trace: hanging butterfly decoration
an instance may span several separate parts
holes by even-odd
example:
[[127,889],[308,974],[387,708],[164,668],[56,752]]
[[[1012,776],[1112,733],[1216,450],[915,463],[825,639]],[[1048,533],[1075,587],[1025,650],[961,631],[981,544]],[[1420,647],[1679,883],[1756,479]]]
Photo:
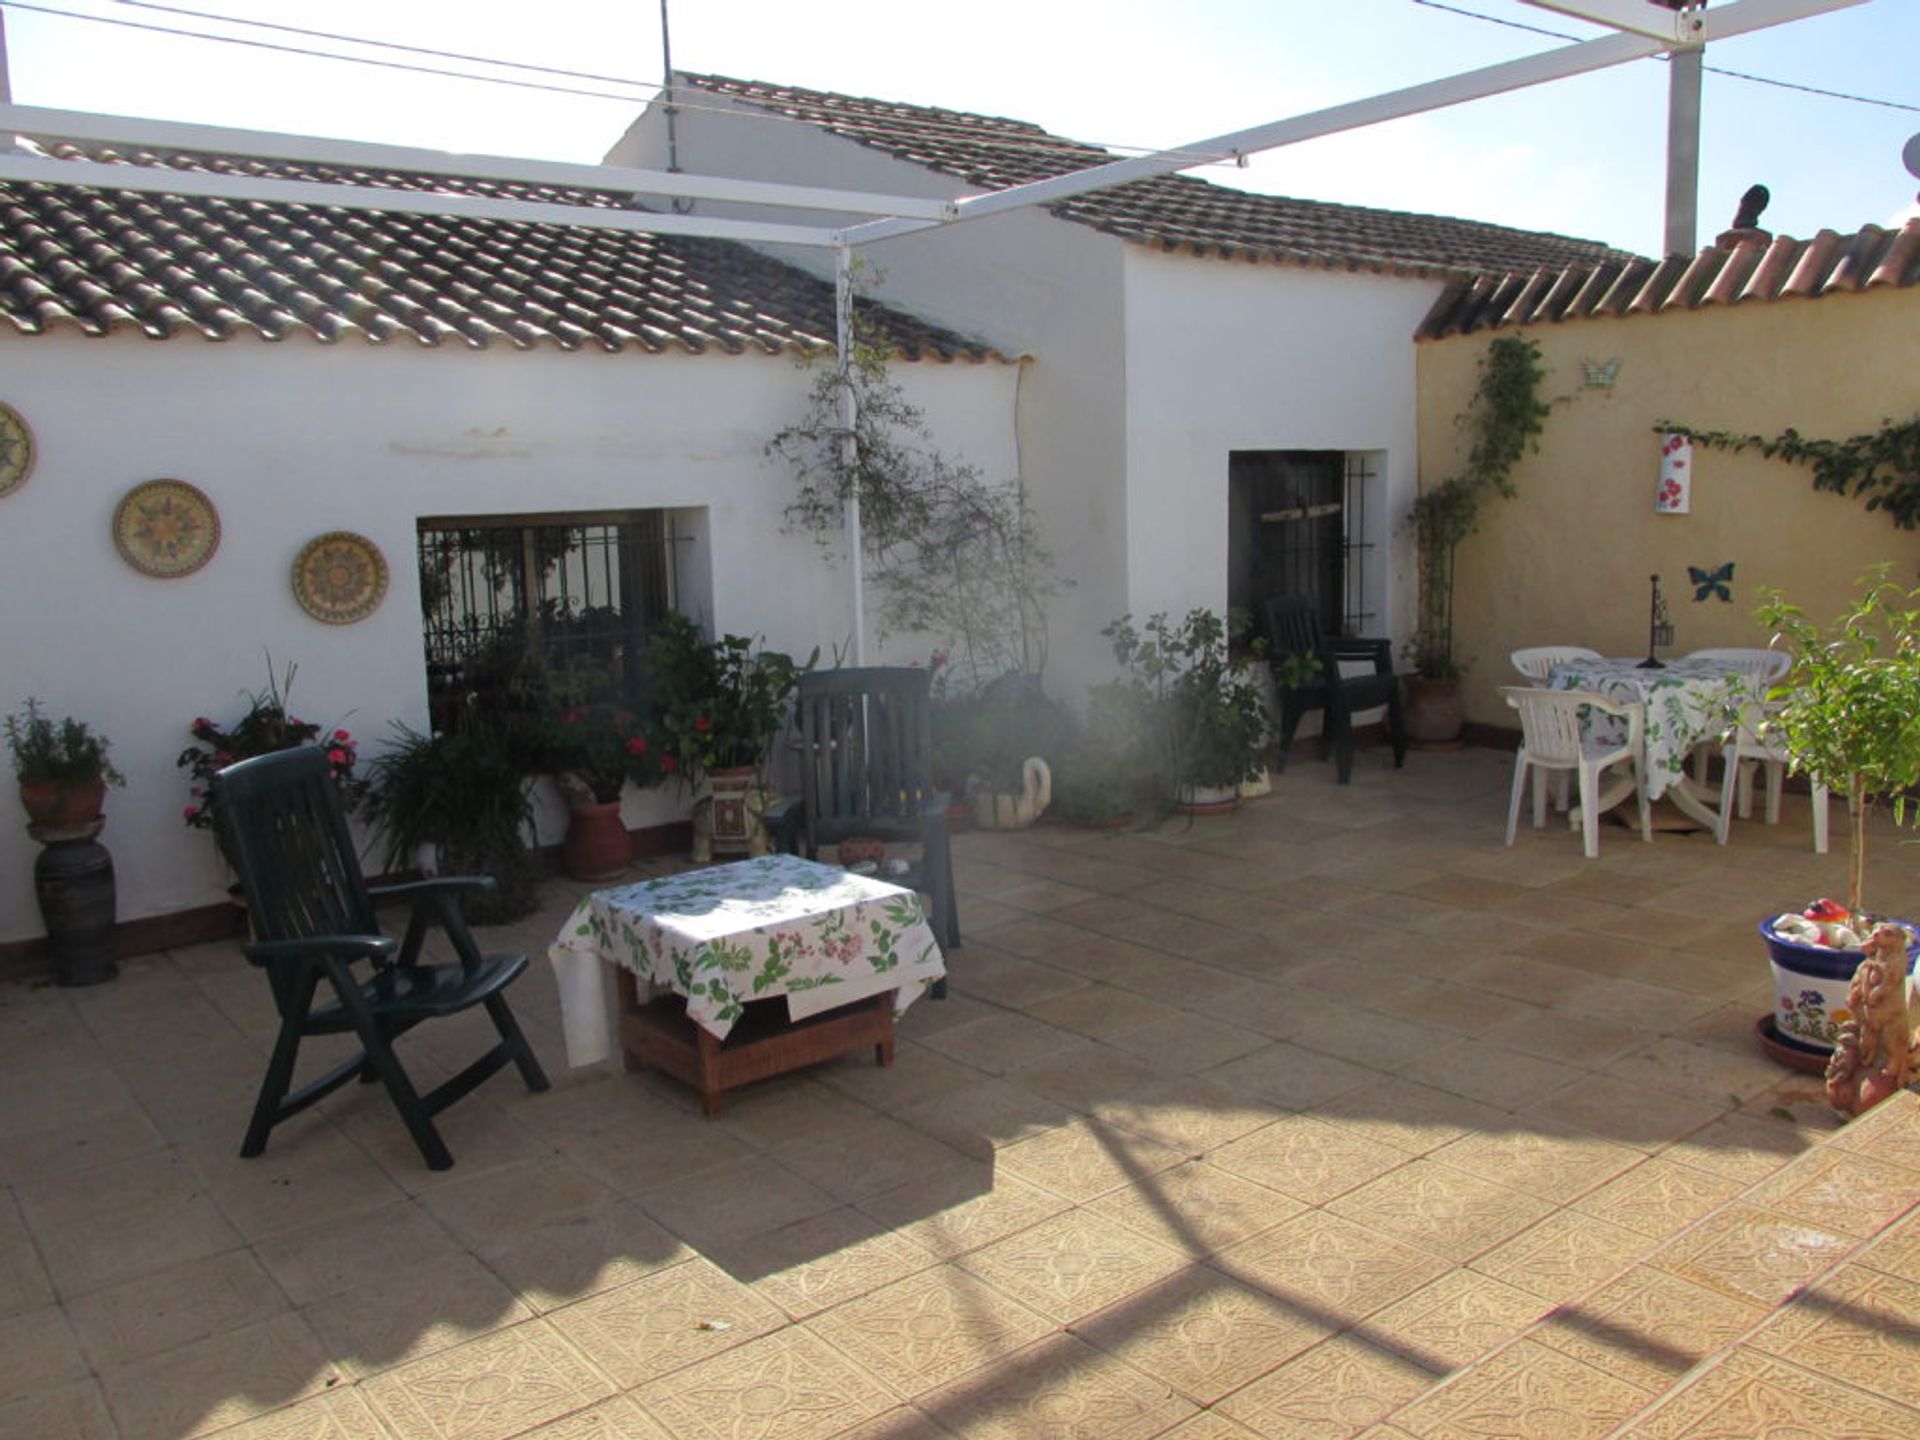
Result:
[[1735,562],[1728,562],[1712,571],[1693,566],[1688,566],[1689,579],[1695,587],[1694,600],[1699,603],[1715,597],[1724,602],[1731,602],[1730,583],[1733,577]]
[[1583,388],[1612,390],[1622,365],[1622,358],[1616,357],[1604,361],[1582,358]]

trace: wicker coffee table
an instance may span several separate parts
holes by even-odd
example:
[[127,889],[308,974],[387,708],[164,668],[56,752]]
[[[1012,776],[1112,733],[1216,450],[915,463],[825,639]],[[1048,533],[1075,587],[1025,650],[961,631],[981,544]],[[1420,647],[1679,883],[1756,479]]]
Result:
[[[708,1116],[719,1114],[722,1094],[731,1088],[873,1045],[880,1065],[892,1063],[894,1019],[946,972],[918,895],[908,889],[783,854],[593,893],[582,900],[549,953],[558,976],[569,1063],[593,1064],[610,1056],[614,1030],[628,1070],[656,1068],[697,1088]],[[611,1028],[601,981],[608,965],[618,966]]]

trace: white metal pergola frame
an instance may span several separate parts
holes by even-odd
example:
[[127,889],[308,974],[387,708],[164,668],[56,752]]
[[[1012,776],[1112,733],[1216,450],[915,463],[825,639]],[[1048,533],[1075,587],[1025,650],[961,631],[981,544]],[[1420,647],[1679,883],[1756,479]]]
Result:
[[[1655,0],[1523,0],[1534,5],[1614,29],[1613,34],[1263,125],[950,202],[788,184],[523,158],[454,155],[426,149],[132,118],[0,103],[0,140],[15,136],[249,156],[339,167],[579,188],[638,197],[680,198],[864,216],[857,223],[820,226],[578,205],[58,159],[20,149],[0,150],[0,179],[260,201],[483,218],[830,249],[836,256],[836,344],[843,377],[850,358],[852,253],[862,245],[1223,161],[1635,61],[1861,4],[1867,0],[1740,0],[1676,10]],[[855,495],[846,514],[853,585],[853,659],[866,662],[860,509]],[[851,440],[853,393],[843,382],[843,422]]]

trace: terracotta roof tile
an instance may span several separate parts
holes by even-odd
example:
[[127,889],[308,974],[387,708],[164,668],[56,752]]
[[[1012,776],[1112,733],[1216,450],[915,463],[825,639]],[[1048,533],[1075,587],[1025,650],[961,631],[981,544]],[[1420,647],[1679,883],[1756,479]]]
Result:
[[1668,256],[1657,264],[1635,259],[1616,271],[1610,264],[1572,265],[1556,271],[1507,272],[1464,279],[1446,287],[1416,333],[1423,339],[1507,326],[1800,298],[1879,288],[1908,288],[1920,284],[1920,219],[1912,219],[1897,233],[1872,224],[1846,237],[1824,230],[1806,242],[1747,231],[1730,245],[1708,247],[1695,256]]
[[[1495,269],[1557,267],[1627,255],[1595,242],[1451,218],[1243,192],[1184,174],[1171,174],[1081,195],[1047,207],[1053,214],[1138,243],[1204,255],[1400,274],[1454,276]],[[827,131],[988,190],[1066,174],[1119,158],[1106,150],[1054,135],[1029,122],[695,73],[681,77],[691,85]]]
[[[70,328],[91,336],[135,329],[156,339],[195,332],[213,340],[248,331],[273,341],[304,334],[329,344],[355,336],[375,345],[408,338],[422,345],[742,353],[806,352],[831,345],[834,333],[833,285],[741,245],[720,240],[579,229],[564,225],[144,193],[82,185],[0,181],[0,321],[30,335]],[[620,196],[593,191],[327,167],[238,156],[134,151],[58,142],[43,147],[54,158],[490,196],[601,208],[630,204]],[[887,306],[863,304],[893,352],[904,359],[999,359],[989,348]]]

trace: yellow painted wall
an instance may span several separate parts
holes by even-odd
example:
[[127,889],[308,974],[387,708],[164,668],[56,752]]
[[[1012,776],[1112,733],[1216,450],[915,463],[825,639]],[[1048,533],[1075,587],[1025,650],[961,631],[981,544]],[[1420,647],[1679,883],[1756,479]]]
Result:
[[[1458,550],[1455,602],[1456,657],[1469,666],[1463,691],[1468,720],[1505,727],[1512,719],[1495,688],[1520,681],[1506,658],[1513,649],[1542,644],[1584,644],[1610,655],[1645,654],[1650,575],[1658,572],[1676,634],[1669,656],[1704,647],[1764,645],[1768,638],[1751,616],[1759,585],[1776,586],[1823,624],[1855,593],[1854,579],[1872,562],[1893,561],[1895,578],[1920,583],[1920,532],[1899,530],[1883,512],[1868,513],[1861,500],[1812,490],[1812,470],[1748,452],[1736,455],[1696,445],[1692,513],[1675,517],[1654,512],[1661,418],[1703,429],[1774,436],[1790,426],[1810,437],[1841,439],[1920,414],[1920,287],[1537,326],[1419,343],[1420,467],[1423,486],[1456,472],[1465,448],[1456,418],[1471,399],[1479,363],[1494,335],[1522,333],[1539,344],[1547,374],[1543,394],[1559,397],[1539,444],[1514,470],[1515,499],[1489,498],[1477,531]],[[1735,561],[1732,603],[1694,601],[1687,566],[1714,568]],[[1622,361],[1612,391],[1583,388],[1582,360]]]

